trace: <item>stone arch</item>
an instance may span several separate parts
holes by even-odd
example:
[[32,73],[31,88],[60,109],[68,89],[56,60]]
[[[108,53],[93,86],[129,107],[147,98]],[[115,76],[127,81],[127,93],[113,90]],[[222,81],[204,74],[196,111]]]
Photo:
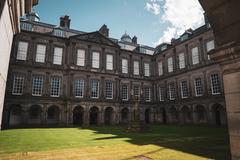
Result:
[[207,112],[204,106],[202,105],[196,105],[195,108],[194,112],[195,110],[195,121],[198,123],[207,123]]
[[212,105],[211,108],[212,115],[214,122],[214,124],[219,125],[220,125],[226,124],[226,112],[224,108],[221,104],[216,103]]
[[161,121],[163,124],[167,124],[167,113],[165,108],[163,107],[161,108],[160,109],[161,117]]
[[90,108],[89,113],[89,124],[92,125],[98,125],[99,123],[99,108],[95,106],[94,106]]
[[104,112],[104,121],[105,125],[109,125],[113,124],[114,116],[114,111],[112,107],[107,107]]
[[148,107],[147,109],[145,109],[144,115],[145,119],[144,117],[145,120],[145,123],[149,124],[150,122],[150,117],[151,111]]
[[181,122],[184,124],[191,123],[192,121],[192,112],[190,108],[189,107],[185,105],[185,107],[184,105],[181,109],[181,113],[180,111],[181,115]]
[[168,112],[170,113],[168,113],[169,115],[169,119],[171,123],[177,123],[178,121],[178,113],[176,107],[172,106],[171,106]]
[[127,108],[123,108],[121,111],[121,123],[128,123],[129,119],[129,109]]
[[72,118],[73,125],[83,125],[84,117],[84,108],[81,106],[78,106],[74,107],[74,108],[72,112],[72,116],[73,120]]
[[10,106],[9,115],[9,121],[8,119],[9,126],[16,126],[22,124],[22,106],[18,104],[15,104]]
[[47,123],[50,124],[58,124],[60,121],[60,110],[58,106],[54,105],[50,106],[47,110]]
[[42,110],[41,106],[39,105],[34,105],[30,106],[28,113],[29,112],[28,124],[41,124]]

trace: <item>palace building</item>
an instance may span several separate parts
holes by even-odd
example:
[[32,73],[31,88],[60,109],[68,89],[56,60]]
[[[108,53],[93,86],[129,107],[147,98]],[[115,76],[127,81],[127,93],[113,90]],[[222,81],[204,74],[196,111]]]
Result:
[[99,31],[88,33],[71,29],[69,16],[60,17],[60,26],[43,23],[37,14],[32,12],[25,19],[21,19],[21,32],[14,37],[9,68],[3,114],[3,124],[4,128],[23,126],[51,126],[92,125],[107,125],[127,123],[133,119],[135,96],[140,97],[141,119],[148,123],[208,124],[217,125],[226,125],[226,112],[224,96],[222,75],[220,65],[209,58],[208,53],[216,47],[212,29],[208,22],[196,30],[188,29],[177,39],[172,39],[171,43],[163,43],[155,48],[138,44],[136,35],[132,39],[126,32],[120,40],[109,37],[109,28],[104,24]]

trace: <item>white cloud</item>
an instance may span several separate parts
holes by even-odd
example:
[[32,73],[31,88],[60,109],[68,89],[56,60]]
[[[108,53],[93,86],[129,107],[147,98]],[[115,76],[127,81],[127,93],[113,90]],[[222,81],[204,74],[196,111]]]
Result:
[[160,13],[160,5],[156,2],[159,0],[150,0],[150,2],[147,2],[145,6],[145,9],[150,12],[156,15],[159,15]]
[[[166,23],[169,23],[170,25],[164,32],[163,36],[158,40],[157,44],[159,44],[163,42],[170,42],[172,38],[176,38],[181,35],[184,31],[190,28],[195,29],[203,24],[204,22],[203,10],[198,1],[199,0],[165,0],[165,2],[163,8],[163,13],[161,16],[161,20]],[[150,0],[153,1],[157,1],[155,0]]]

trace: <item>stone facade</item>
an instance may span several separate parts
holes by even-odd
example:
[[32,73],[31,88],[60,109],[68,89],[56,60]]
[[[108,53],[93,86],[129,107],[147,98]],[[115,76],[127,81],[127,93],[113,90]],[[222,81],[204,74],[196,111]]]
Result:
[[[98,32],[86,33],[78,31],[74,31],[68,28],[61,28],[66,35],[61,37],[52,34],[54,29],[54,26],[36,22],[30,22],[34,25],[32,31],[23,31],[15,37],[12,49],[4,110],[3,122],[5,127],[51,125],[69,126],[74,124],[79,125],[101,125],[127,123],[133,119],[134,112],[133,107],[135,103],[134,96],[135,88],[141,98],[140,102],[141,114],[141,119],[148,123],[213,124],[222,125],[226,124],[225,111],[225,102],[223,94],[223,84],[222,75],[219,64],[208,59],[207,50],[207,42],[214,39],[211,28],[205,25],[192,32],[184,39],[180,38],[175,40],[170,44],[165,44],[158,46],[155,50],[153,55],[146,54],[137,49],[131,50],[122,49],[117,42],[108,37],[108,31],[104,34]],[[37,75],[43,77],[43,83],[41,95],[37,96],[33,96],[33,78]],[[20,75],[24,78],[23,85],[23,92],[19,95],[13,94],[13,88],[16,83],[14,79],[16,75]],[[19,42],[28,42],[28,47],[26,60],[17,60],[17,56],[19,48]],[[44,61],[43,63],[36,62],[36,52],[38,43],[46,46]],[[51,96],[52,78],[57,77],[60,81],[60,96]],[[63,48],[61,65],[53,64],[55,49],[57,47]],[[84,84],[83,96],[79,98],[76,94],[76,80],[83,80]],[[78,61],[78,49],[85,50],[84,65],[82,66],[77,65]],[[99,53],[99,67],[93,68],[93,52]],[[106,87],[106,82],[111,82],[112,86],[112,98],[107,98]],[[92,85],[92,80],[98,81],[97,93],[97,97],[92,96],[93,89]],[[107,69],[107,55],[112,55],[112,70]],[[139,74],[134,74],[135,69],[134,64],[136,60],[139,65]],[[199,88],[199,95],[196,95],[196,82],[197,77],[200,82]],[[172,64],[173,72],[169,71],[169,57],[172,57]],[[127,59],[127,70],[125,73],[123,64],[122,59]],[[192,50],[197,46],[197,56],[194,60]],[[184,53],[184,61],[180,64],[179,53]],[[215,93],[213,83],[220,89]],[[147,70],[146,64],[149,64],[149,76],[146,74]],[[216,75],[217,79],[212,79],[212,75]],[[159,62],[162,62],[162,68],[159,67]],[[128,90],[123,96],[123,90]],[[135,39],[134,45],[138,46]],[[194,64],[196,60],[197,57],[198,62]],[[159,91],[161,87],[164,91]],[[151,50],[151,47],[144,47],[147,48]],[[182,35],[186,37],[186,33]]]
[[3,109],[5,90],[7,78],[8,67],[10,56],[12,44],[13,36],[20,31],[20,16],[22,16],[26,13],[31,12],[33,6],[37,4],[39,0],[1,0],[0,3],[0,51],[1,55],[0,62],[0,85],[1,89],[0,94],[0,131],[1,129],[2,115]]

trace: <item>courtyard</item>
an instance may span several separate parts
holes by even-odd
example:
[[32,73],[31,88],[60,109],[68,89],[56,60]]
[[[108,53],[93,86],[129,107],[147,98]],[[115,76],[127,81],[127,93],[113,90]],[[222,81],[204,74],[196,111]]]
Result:
[[121,159],[128,160],[135,159],[146,160],[150,159],[169,160],[195,160],[208,159],[225,160],[229,159],[230,154],[229,151],[227,128],[223,127],[210,126],[174,125],[150,125],[150,130],[146,133],[129,133],[125,131],[126,126],[87,127],[61,128],[44,128],[10,129],[0,132],[0,160],[33,159],[62,159],[66,160],[71,159],[73,160],[78,159],[89,160],[87,159],[102,160],[116,160]]

